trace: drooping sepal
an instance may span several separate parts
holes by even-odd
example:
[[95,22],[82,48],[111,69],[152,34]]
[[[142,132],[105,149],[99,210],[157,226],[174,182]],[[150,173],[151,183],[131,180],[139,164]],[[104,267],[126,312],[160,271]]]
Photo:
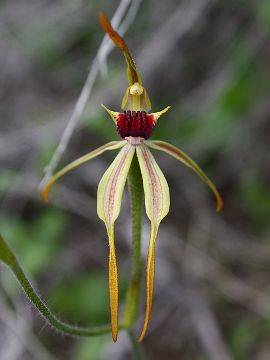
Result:
[[111,315],[112,337],[115,342],[117,340],[118,328],[118,275],[116,258],[114,240],[114,224],[120,212],[123,192],[129,170],[135,150],[134,146],[127,142],[126,144],[121,150],[110,166],[104,174],[98,186],[97,199],[97,211],[98,215],[105,223],[109,240],[109,285],[110,303]]
[[118,331],[118,271],[117,264],[115,247],[114,242],[114,224],[112,224],[111,227],[107,228],[107,232],[109,240],[109,292],[110,304],[111,322],[111,326],[112,338],[115,343],[117,341]]
[[163,151],[167,153],[183,163],[189,167],[207,184],[214,194],[216,201],[216,210],[219,211],[222,209],[223,205],[223,201],[218,191],[215,186],[212,182],[206,175],[203,171],[188,155],[178,148],[166,142],[157,140],[153,140],[155,141],[146,141],[145,143],[150,147],[157,150]]
[[104,152],[108,150],[113,150],[118,149],[122,147],[126,144],[126,141],[112,141],[94,150],[83,156],[72,162],[56,173],[49,181],[44,188],[42,192],[42,197],[44,201],[48,200],[49,191],[52,186],[55,182],[58,179],[71,170],[80,165],[100,155]]
[[169,188],[166,179],[148,148],[143,143],[135,148],[138,158],[143,180],[143,185],[145,196],[145,203],[146,213],[151,223],[151,232],[148,252],[146,276],[146,312],[143,327],[138,341],[142,341],[146,333],[150,317],[152,306],[154,279],[155,257],[155,243],[160,222],[167,214],[169,210],[170,204]]
[[105,14],[102,11],[99,15],[99,19],[102,26],[104,30],[109,36],[116,46],[121,49],[124,55],[127,65],[127,74],[129,85],[124,95],[121,106],[122,109],[132,110],[136,111],[147,110],[151,110],[151,103],[148,95],[146,89],[142,85],[142,80],[126,43],[119,33],[114,29]]
[[102,26],[104,30],[109,36],[116,46],[122,50],[127,64],[127,73],[130,86],[131,85],[137,82],[140,84],[142,83],[140,74],[137,70],[134,62],[127,45],[121,35],[115,31],[112,26],[106,15],[102,12],[100,12],[99,15],[99,19]]

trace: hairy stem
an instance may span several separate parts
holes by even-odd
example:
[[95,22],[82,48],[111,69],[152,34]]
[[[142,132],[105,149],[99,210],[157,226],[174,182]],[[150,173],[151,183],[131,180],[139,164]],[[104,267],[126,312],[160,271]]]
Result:
[[131,204],[132,220],[132,231],[133,265],[133,271],[131,279],[129,285],[126,298],[126,305],[123,322],[127,327],[131,326],[135,321],[137,317],[138,311],[141,276],[141,220],[143,188],[141,175],[138,160],[136,156],[134,156],[131,166],[128,179],[129,183],[130,200]]
[[[11,270],[22,287],[23,290],[28,298],[33,304],[42,316],[46,319],[49,324],[57,330],[61,332],[69,335],[86,337],[89,336],[94,336],[103,334],[111,332],[111,324],[106,325],[89,327],[83,327],[75,326],[66,323],[62,321],[52,312],[41,298],[34,289],[15,256],[4,240],[0,234],[0,260],[7,265],[10,270]],[[124,328],[121,324],[118,328]]]

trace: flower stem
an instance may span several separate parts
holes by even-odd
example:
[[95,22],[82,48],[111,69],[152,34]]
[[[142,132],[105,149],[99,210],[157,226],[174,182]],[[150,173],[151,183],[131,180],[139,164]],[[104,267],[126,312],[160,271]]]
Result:
[[[50,325],[56,329],[61,332],[69,335],[86,337],[89,336],[94,336],[103,334],[111,332],[111,327],[109,324],[100,326],[86,327],[73,326],[62,321],[52,312],[41,298],[34,289],[15,256],[11,249],[8,246],[0,234],[0,261],[6,264],[13,273],[20,284],[25,294],[37,309],[42,316],[47,320]],[[121,324],[118,328],[124,328]]]
[[133,268],[133,273],[129,285],[126,297],[126,305],[124,314],[123,323],[126,327],[130,327],[135,321],[137,317],[138,311],[141,276],[141,228],[142,204],[143,188],[141,174],[137,157],[134,155],[131,166],[128,180],[129,184],[130,200],[131,204],[132,220],[132,226]]

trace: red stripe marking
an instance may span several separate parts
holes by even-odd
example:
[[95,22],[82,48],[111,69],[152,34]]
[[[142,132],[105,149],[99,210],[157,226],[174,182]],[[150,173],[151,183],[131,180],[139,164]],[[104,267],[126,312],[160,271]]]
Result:
[[[162,186],[154,166],[150,156],[149,155],[146,150],[142,146],[141,148],[142,152],[145,162],[151,183],[152,201],[154,212],[154,216],[157,218],[163,206],[163,196],[160,203],[159,199],[160,199],[157,195],[156,197],[156,192],[161,191],[162,193]],[[159,181],[159,188],[158,189],[158,185],[156,179],[158,179]]]
[[109,220],[110,222],[113,214],[113,212],[115,203],[115,199],[114,195],[116,191],[117,181],[119,177],[119,174],[123,167],[130,151],[131,147],[130,146],[126,149],[125,150],[126,152],[121,159],[117,167],[112,179],[111,184],[109,196],[109,205],[108,214]]

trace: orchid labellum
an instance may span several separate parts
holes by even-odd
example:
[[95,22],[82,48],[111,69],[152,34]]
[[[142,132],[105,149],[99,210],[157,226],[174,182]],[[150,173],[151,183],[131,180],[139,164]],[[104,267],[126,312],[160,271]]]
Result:
[[160,117],[168,111],[169,107],[157,112],[150,113],[151,105],[147,92],[142,83],[141,77],[137,70],[126,44],[122,37],[114,30],[106,16],[100,12],[100,20],[101,24],[116,46],[122,50],[126,60],[129,85],[122,100],[122,112],[113,111],[102,105],[111,117],[122,140],[109,142],[74,161],[55,174],[46,185],[43,191],[43,199],[47,201],[49,190],[55,181],[69,171],[78,166],[109,150],[116,150],[121,149],[103,176],[99,184],[97,194],[97,214],[105,223],[109,241],[109,287],[111,318],[112,338],[116,342],[118,333],[118,274],[114,238],[114,224],[119,215],[121,206],[123,192],[129,172],[133,158],[137,157],[142,177],[146,212],[151,224],[151,229],[148,254],[146,276],[146,311],[145,318],[139,341],[144,338],[149,322],[152,305],[154,278],[155,256],[155,244],[161,220],[168,214],[170,203],[169,188],[167,182],[150,149],[160,150],[172,156],[192,169],[211,189],[215,196],[218,212],[222,207],[222,200],[215,186],[195,162],[181,150],[166,142],[158,140],[149,140]]

